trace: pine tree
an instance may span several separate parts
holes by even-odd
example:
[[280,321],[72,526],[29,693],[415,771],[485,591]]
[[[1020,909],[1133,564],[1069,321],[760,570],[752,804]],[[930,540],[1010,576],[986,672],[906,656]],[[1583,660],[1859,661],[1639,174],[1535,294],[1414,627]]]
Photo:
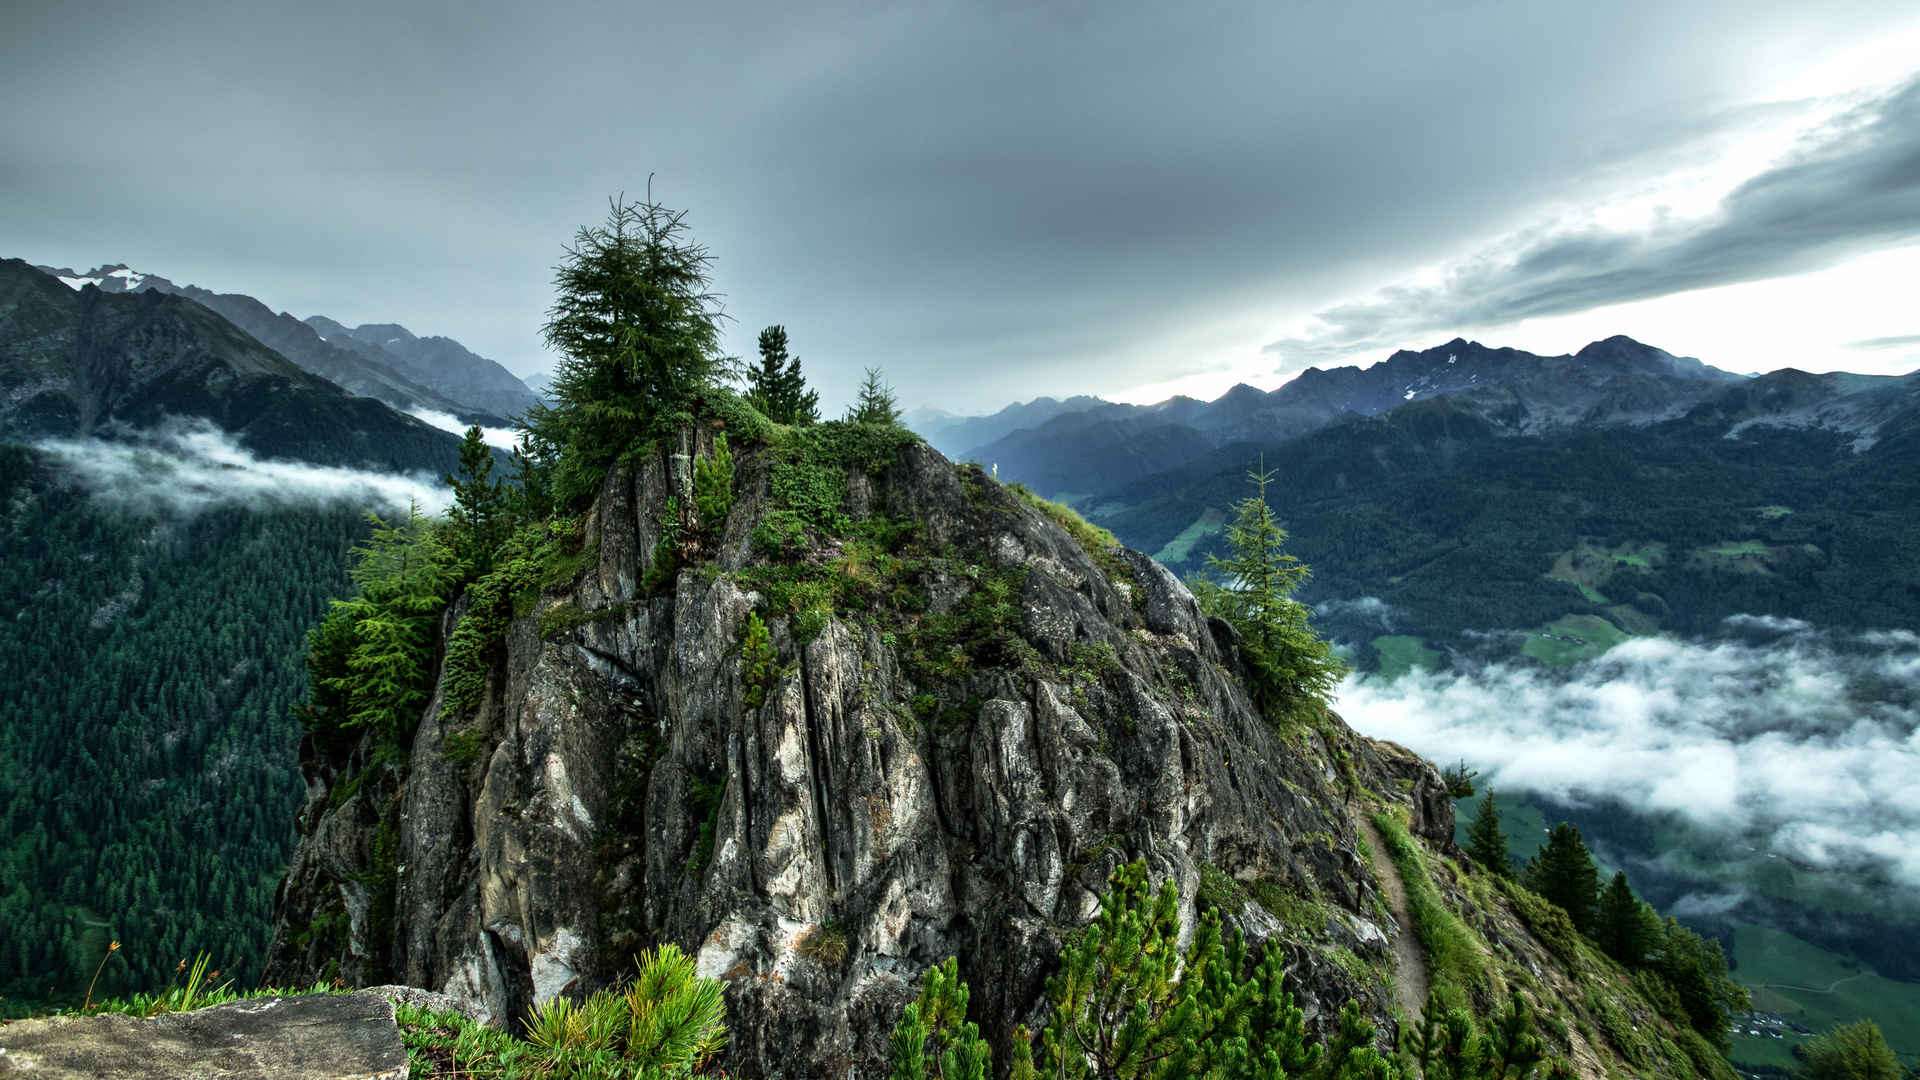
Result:
[[1593,937],[1606,953],[1629,968],[1642,967],[1655,947],[1659,936],[1659,922],[1651,911],[1631,890],[1624,873],[1617,872],[1600,896]]
[[[312,640],[327,652],[309,660],[311,669],[321,676],[314,691],[314,703],[331,702],[335,709],[322,721],[344,728],[372,728],[386,736],[411,731],[431,692],[430,646],[434,620],[445,603],[454,577],[447,554],[430,522],[412,505],[406,521],[394,526],[370,513],[371,538],[354,549],[350,577],[360,592],[354,598],[334,602],[333,611]],[[350,636],[343,665],[335,654]]]
[[991,1053],[976,1024],[966,1021],[969,993],[966,984],[957,976],[957,958],[951,958],[928,970],[919,1000],[908,1005],[892,1033],[891,1080],[990,1080]]
[[1501,877],[1512,877],[1512,870],[1508,838],[1501,830],[1500,816],[1493,789],[1489,788],[1484,794],[1470,828],[1466,850],[1477,865]]
[[1274,472],[1258,470],[1248,474],[1256,492],[1235,506],[1235,520],[1227,529],[1230,557],[1208,556],[1208,568],[1220,581],[1198,580],[1193,589],[1204,611],[1229,621],[1240,634],[1242,650],[1252,670],[1257,698],[1271,717],[1309,701],[1325,702],[1346,670],[1327,642],[1309,626],[1307,607],[1291,597],[1309,575],[1308,567],[1282,549],[1288,536],[1275,519],[1265,497]]
[[684,214],[649,200],[640,203],[612,200],[605,224],[580,230],[555,272],[556,299],[543,330],[544,342],[561,354],[548,392],[552,404],[531,407],[520,425],[553,467],[553,495],[562,508],[577,505],[596,493],[606,468],[633,442],[688,418],[696,399],[728,373],[731,361],[720,353],[720,299],[710,289],[711,254],[688,238]]
[[849,408],[846,418],[848,422],[886,426],[898,426],[900,415],[893,389],[884,383],[880,369],[868,368],[854,405]]
[[484,442],[480,425],[468,427],[462,443],[460,465],[457,473],[443,475],[443,481],[453,489],[453,503],[448,512],[452,552],[475,578],[482,575],[490,568],[494,550],[504,539],[510,524],[508,495],[504,484],[492,478],[494,460],[491,448]]
[[1050,1019],[1042,1034],[1041,1076],[1101,1080],[1213,1076],[1225,1080],[1251,1080],[1303,1073],[1319,1056],[1306,1040],[1302,1013],[1281,988],[1283,956],[1269,949],[1249,974],[1244,941],[1223,946],[1218,912],[1210,909],[1195,928],[1188,947],[1181,949],[1178,892],[1171,880],[1155,893],[1146,887],[1144,863],[1135,862],[1116,870],[1096,921],[1062,951],[1059,971],[1046,985]]
[[762,363],[748,372],[748,400],[771,420],[782,424],[803,425],[818,422],[818,392],[807,389],[798,357],[788,357],[788,335],[783,325],[773,325],[762,330],[757,341]]
[[1552,828],[1547,842],[1527,865],[1525,885],[1535,892],[1564,909],[1577,929],[1583,933],[1591,933],[1594,925],[1599,887],[1597,870],[1577,828],[1564,822]]

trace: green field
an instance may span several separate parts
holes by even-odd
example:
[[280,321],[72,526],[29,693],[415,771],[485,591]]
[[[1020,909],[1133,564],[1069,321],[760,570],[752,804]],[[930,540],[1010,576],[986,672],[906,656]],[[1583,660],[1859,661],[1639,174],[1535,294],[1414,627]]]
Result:
[[1207,536],[1219,533],[1224,526],[1225,518],[1219,510],[1209,507],[1191,524],[1156,552],[1153,557],[1164,564],[1182,563],[1190,556],[1193,546]]
[[1438,670],[1441,654],[1427,648],[1423,640],[1417,636],[1388,635],[1374,638],[1371,643],[1379,656],[1378,676],[1387,680],[1395,679],[1417,667],[1429,670]]
[[1768,545],[1756,540],[1746,540],[1735,542],[1726,542],[1719,546],[1705,549],[1710,554],[1734,558],[1751,556],[1755,557],[1768,555],[1770,551]]
[[[1793,1023],[1817,1032],[1865,1016],[1879,1024],[1890,1046],[1906,1061],[1920,1060],[1920,985],[1886,979],[1863,965],[1827,951],[1784,932],[1748,924],[1736,924],[1732,957],[1734,978],[1750,990],[1754,1009],[1776,1013]],[[1785,1038],[1737,1036],[1732,1057],[1739,1061],[1784,1064],[1797,1037],[1790,1031]]]
[[1599,656],[1614,646],[1628,639],[1629,635],[1604,618],[1590,615],[1567,615],[1547,625],[1526,632],[1520,652],[1552,667],[1564,667]]
[[1765,520],[1776,520],[1791,515],[1794,511],[1789,507],[1778,505],[1767,505],[1754,508],[1754,512]]

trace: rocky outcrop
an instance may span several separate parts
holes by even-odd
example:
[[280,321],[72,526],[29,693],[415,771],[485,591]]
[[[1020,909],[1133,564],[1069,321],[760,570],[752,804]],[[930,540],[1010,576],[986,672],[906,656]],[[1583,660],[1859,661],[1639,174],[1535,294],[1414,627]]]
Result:
[[[528,598],[492,653],[486,689],[472,712],[451,709],[444,679],[412,739],[405,769],[380,769],[368,747],[308,752],[309,799],[300,848],[281,891],[269,979],[389,978],[442,992],[502,1024],[554,994],[579,994],[619,980],[647,944],[675,941],[729,987],[730,1071],[769,1077],[880,1076],[885,1037],[927,966],[957,954],[982,1028],[997,1037],[1034,1018],[1063,937],[1092,918],[1108,872],[1130,858],[1181,884],[1188,921],[1207,903],[1241,931],[1285,950],[1294,989],[1318,1030],[1351,998],[1393,1031],[1386,981],[1393,925],[1357,843],[1346,805],[1357,798],[1407,804],[1414,830],[1444,846],[1453,832],[1451,805],[1432,766],[1401,749],[1357,737],[1334,716],[1312,714],[1276,728],[1246,697],[1231,629],[1204,616],[1180,581],[1145,555],[1081,544],[1042,509],[915,441],[875,458],[758,444],[736,432],[733,506],[722,521],[681,520],[679,570],[653,565],[674,552],[668,507],[684,507],[686,458],[663,452],[609,477],[583,528],[579,573]],[[781,558],[768,556],[770,526],[793,526],[797,468],[839,496],[839,506]],[[762,680],[741,655],[750,618],[765,619],[773,655]],[[680,449],[709,455],[711,430]]]
[[409,1065],[391,1002],[369,991],[346,995],[318,994],[239,1000],[194,1011],[143,1018],[112,1014],[17,1021],[0,1026],[0,1077],[40,1080],[276,1080],[407,1080]]

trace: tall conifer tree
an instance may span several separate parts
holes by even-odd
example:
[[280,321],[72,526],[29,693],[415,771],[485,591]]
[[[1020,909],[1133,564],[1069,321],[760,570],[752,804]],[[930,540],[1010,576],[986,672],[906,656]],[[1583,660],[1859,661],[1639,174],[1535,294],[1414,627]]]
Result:
[[1593,936],[1604,951],[1629,968],[1641,967],[1659,942],[1660,926],[1658,918],[1631,890],[1624,873],[1617,872],[1600,897]]
[[1525,885],[1564,909],[1577,929],[1584,933],[1591,933],[1595,922],[1599,886],[1597,870],[1577,828],[1563,821],[1551,830],[1547,842],[1527,865]]
[[449,510],[452,532],[453,553],[473,575],[483,574],[490,565],[494,549],[504,540],[509,521],[508,495],[504,483],[492,478],[494,463],[492,450],[483,440],[481,427],[474,425],[467,429],[462,445],[458,473],[446,474],[443,479],[453,490],[453,503]]
[[671,210],[649,199],[643,202],[612,201],[605,224],[580,230],[555,272],[556,299],[542,332],[546,343],[561,355],[548,391],[552,404],[531,407],[519,425],[529,434],[525,444],[551,457],[554,499],[563,510],[582,504],[596,492],[607,467],[631,444],[688,415],[696,398],[730,372],[734,362],[720,352],[720,297],[710,289],[711,254],[689,238],[684,212]]
[[1235,520],[1227,527],[1229,557],[1208,556],[1208,567],[1220,580],[1195,582],[1194,590],[1204,610],[1229,622],[1241,634],[1242,650],[1252,669],[1256,692],[1269,715],[1308,700],[1325,701],[1347,668],[1308,623],[1309,610],[1292,595],[1310,574],[1307,566],[1282,549],[1288,535],[1275,519],[1265,497],[1274,472],[1259,469],[1248,475],[1256,490],[1235,507]]
[[1512,877],[1512,869],[1508,838],[1501,829],[1500,816],[1493,789],[1488,788],[1479,804],[1475,818],[1469,829],[1467,851],[1477,864],[1501,877]]

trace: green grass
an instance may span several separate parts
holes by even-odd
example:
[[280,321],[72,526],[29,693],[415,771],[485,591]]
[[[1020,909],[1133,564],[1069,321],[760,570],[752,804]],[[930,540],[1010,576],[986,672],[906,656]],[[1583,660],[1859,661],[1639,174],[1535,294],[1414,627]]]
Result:
[[1153,556],[1156,560],[1168,565],[1183,563],[1190,557],[1194,545],[1208,536],[1217,534],[1224,528],[1225,516],[1221,511],[1208,506],[1197,519],[1159,549]]
[[1789,515],[1795,512],[1789,507],[1778,505],[1767,505],[1754,508],[1754,512],[1764,520],[1775,520]]
[[1552,667],[1564,667],[1596,657],[1629,638],[1628,634],[1601,617],[1589,615],[1567,615],[1550,624],[1526,632],[1522,653]]
[[1398,817],[1383,811],[1372,816],[1404,885],[1416,936],[1427,959],[1430,976],[1436,986],[1452,986],[1464,992],[1486,985],[1489,976],[1476,937],[1445,904],[1427,871],[1422,854]]
[[[1896,1053],[1909,1062],[1920,1058],[1920,986],[1887,979],[1860,964],[1778,930],[1739,923],[1734,927],[1734,979],[1751,990],[1754,1008],[1773,1012],[1816,1032],[1863,1017],[1874,1019]],[[1741,1056],[1740,1049],[1760,1053],[1766,1043],[1786,1054],[1797,1038],[1790,1033],[1786,1039],[1740,1037],[1736,1042],[1735,1059],[1767,1062],[1774,1058]]]
[[1395,679],[1417,667],[1429,670],[1437,670],[1442,655],[1426,647],[1422,638],[1416,636],[1398,635],[1387,635],[1374,638],[1371,643],[1379,657],[1378,675],[1386,679]]
[[1725,557],[1766,556],[1770,550],[1767,545],[1757,540],[1746,540],[1735,542],[1726,542],[1719,546],[1705,549],[1708,553]]

